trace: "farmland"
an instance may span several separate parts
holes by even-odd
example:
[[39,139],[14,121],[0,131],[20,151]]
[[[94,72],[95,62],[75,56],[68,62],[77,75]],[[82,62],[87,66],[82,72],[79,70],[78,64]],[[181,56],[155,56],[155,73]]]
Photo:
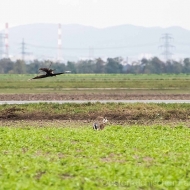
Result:
[[118,74],[67,74],[56,77],[51,77],[46,79],[27,81],[36,75],[21,75],[15,74],[9,75],[10,74],[5,74],[0,76],[0,81],[1,83],[0,88],[2,91],[5,90],[12,92],[16,91],[21,93],[25,90],[36,92],[44,92],[44,90],[49,91],[54,91],[60,92],[65,89],[91,89],[97,88],[98,89],[104,88],[105,89],[109,88],[124,89],[134,89],[168,90],[189,90],[190,88],[189,84],[190,80],[190,75],[184,75],[186,74],[178,75],[146,75]]
[[151,75],[145,74],[141,75],[127,74],[67,74],[56,77],[53,77],[45,79],[28,81],[28,80],[37,75],[0,74],[0,101],[7,100],[85,100],[118,99],[178,99],[190,99],[190,75],[180,74],[182,75],[168,75],[164,74],[160,75]]
[[17,120],[15,121],[23,120],[63,120],[75,121],[90,122],[94,120],[99,116],[103,116],[108,117],[111,123],[130,124],[149,124],[162,123],[164,124],[169,122],[173,123],[180,122],[190,123],[189,121],[190,117],[190,104],[152,104],[137,103],[133,104],[119,103],[109,103],[105,104],[101,103],[92,103],[88,102],[88,103],[79,104],[71,103],[62,104],[52,103],[27,104],[19,105],[0,105],[0,120]]
[[189,176],[190,142],[189,138],[190,134],[190,129],[182,125],[177,125],[174,127],[155,125],[150,127],[146,126],[127,126],[116,125],[108,126],[104,131],[94,131],[86,123],[77,126],[67,123],[67,128],[55,123],[44,125],[43,127],[31,125],[31,123],[21,122],[20,124],[10,123],[9,127],[1,126],[0,131],[1,144],[0,149],[1,153],[0,182],[1,189],[69,189],[117,189],[190,189]]
[[[190,189],[189,176],[190,140],[190,104],[149,104],[137,103],[133,104],[117,103],[109,103],[105,104],[88,102],[83,104],[66,103],[68,104],[47,103],[14,105],[0,105],[0,155],[0,189],[49,189],[111,189]],[[77,99],[83,100],[102,99],[190,99],[190,75],[78,75],[71,74],[45,80],[27,81],[35,75],[0,75],[0,100],[62,100],[66,99],[70,100]],[[92,131],[92,125],[98,116],[104,116],[108,118],[108,123],[103,131]]]

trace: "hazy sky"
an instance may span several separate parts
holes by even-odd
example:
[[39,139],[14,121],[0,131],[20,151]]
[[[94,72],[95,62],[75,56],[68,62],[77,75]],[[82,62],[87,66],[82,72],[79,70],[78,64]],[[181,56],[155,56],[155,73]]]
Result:
[[54,23],[69,24],[74,23],[92,26],[101,28],[116,25],[129,24],[148,27],[153,26],[167,27],[172,26],[180,26],[190,30],[190,0],[0,0],[0,29],[4,29],[4,23],[8,22],[10,27],[12,26],[31,23]]

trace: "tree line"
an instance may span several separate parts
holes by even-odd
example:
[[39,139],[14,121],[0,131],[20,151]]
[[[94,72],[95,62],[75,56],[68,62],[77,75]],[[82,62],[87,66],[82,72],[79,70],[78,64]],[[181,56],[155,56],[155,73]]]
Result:
[[[101,58],[94,60],[82,60],[75,62],[68,61],[67,64],[58,62],[51,63],[51,68],[58,72],[63,72],[67,70],[71,71],[73,73],[117,73],[146,74],[159,74],[163,73],[178,74],[183,73],[190,74],[190,58],[186,58],[178,62],[179,61],[170,60],[166,62],[161,61],[158,57],[154,57],[150,59],[144,58],[138,62],[134,62],[130,64],[125,63],[121,57],[117,57],[115,58],[109,58],[104,62]],[[0,59],[0,74],[34,74],[39,72],[39,68],[44,67],[49,67],[51,62],[47,61],[43,61],[35,60],[28,63],[21,60],[13,61],[9,59]]]

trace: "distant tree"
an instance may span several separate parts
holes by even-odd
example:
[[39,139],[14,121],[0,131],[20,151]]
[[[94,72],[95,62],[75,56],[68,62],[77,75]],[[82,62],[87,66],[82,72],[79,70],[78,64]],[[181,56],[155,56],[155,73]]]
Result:
[[78,62],[76,68],[77,66],[77,73],[94,73],[95,67],[95,63],[91,60],[87,60],[83,61],[80,61]]
[[4,74],[5,73],[12,73],[13,72],[13,68],[14,62],[13,62],[9,59],[1,59],[0,62],[0,73]]
[[150,61],[150,65],[152,66],[151,73],[153,73],[158,74],[166,72],[165,71],[165,66],[164,62],[163,62],[157,57],[153,57]]
[[141,64],[147,65],[149,62],[149,60],[145,58],[142,58],[141,60]]
[[72,72],[70,73],[77,73],[76,68],[76,64],[73,62],[68,61],[67,64],[66,68],[68,68],[66,69]]
[[141,61],[141,63],[140,67],[141,73],[145,73],[149,73],[149,71],[147,72],[146,69],[149,63],[149,60],[145,58],[144,57]]
[[26,73],[26,66],[25,62],[21,60],[17,60],[14,65],[13,68],[13,73],[18,74],[22,74]]
[[14,62],[9,59],[0,59],[0,73],[19,73],[17,74],[29,73],[33,74],[39,72],[39,68],[44,67],[48,68],[51,64],[51,68],[61,72],[68,70],[74,73],[131,73],[135,74],[144,73],[154,73],[158,74],[163,73],[173,73],[177,74],[182,73],[190,73],[190,58],[186,58],[182,61],[178,62],[179,61],[170,60],[165,63],[158,58],[154,57],[150,59],[143,58],[140,63],[134,61],[131,65],[127,65],[123,66],[121,61],[123,61],[121,57],[117,57],[115,58],[108,58],[106,62],[99,58],[95,60],[83,60],[76,62],[72,62],[68,61],[66,66],[64,63],[54,62],[52,65],[49,60],[43,61],[35,60],[27,64],[23,60],[18,60]]
[[173,67],[172,73],[178,74],[182,73],[183,69],[182,63],[181,65],[179,62],[175,61],[173,61],[172,67],[173,65],[172,69]]
[[190,75],[190,58],[185,58],[183,62],[184,66],[183,69],[183,73],[189,73]]
[[58,72],[64,72],[66,69],[66,65],[63,63],[55,62],[57,63],[53,63],[51,66],[51,68]]
[[94,72],[97,73],[104,73],[105,71],[105,63],[101,58],[97,58],[99,59],[96,59],[95,68]]
[[182,64],[176,61],[173,61],[171,60],[166,62],[166,67],[167,73],[173,74],[171,73],[177,74],[182,73],[183,69],[183,68]]
[[121,63],[122,60],[121,59],[117,57],[118,58],[109,58],[107,59],[107,63],[105,69],[107,73],[122,73],[123,67]]
[[41,62],[37,60],[35,60],[29,64],[26,65],[26,72],[32,74],[40,72],[39,71],[39,67],[40,69]]

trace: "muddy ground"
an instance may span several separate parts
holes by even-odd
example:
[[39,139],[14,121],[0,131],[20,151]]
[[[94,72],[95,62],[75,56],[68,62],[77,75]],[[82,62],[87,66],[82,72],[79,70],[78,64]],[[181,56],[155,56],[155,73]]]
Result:
[[[5,126],[14,127],[21,127],[25,128],[29,127],[28,130],[31,126],[34,127],[80,127],[87,127],[92,128],[94,121],[95,120],[64,120],[57,119],[53,120],[0,120],[0,127],[7,127]],[[174,128],[177,127],[186,127],[190,128],[190,124],[189,120],[187,121],[174,120],[162,121],[150,121],[152,120],[146,121],[139,121],[141,122],[135,121],[130,121],[132,120],[126,121],[128,120],[124,121],[114,120],[110,118],[108,121],[108,122],[105,127],[105,129],[114,126],[119,126],[124,127],[137,125],[142,126],[146,126],[144,127],[151,126],[165,126]]]
[[53,93],[47,94],[43,93],[39,94],[0,94],[0,101],[9,101],[13,100],[18,101],[28,101],[47,100],[96,100],[190,100],[190,93],[186,94],[171,94],[151,93],[136,93],[138,94],[132,93],[121,93],[111,92],[109,93],[75,93],[71,94],[57,93]]
[[[51,113],[51,111],[44,113],[43,111],[37,110],[33,112],[29,112],[23,108],[21,109],[17,106],[13,105],[8,108],[6,108],[0,112],[0,126],[15,126],[23,123],[34,126],[69,126],[76,126],[91,125],[95,121],[97,117],[102,116],[107,117],[109,121],[109,125],[115,125],[113,124],[124,125],[156,125],[154,124],[162,125],[166,125],[175,126],[184,125],[190,128],[190,110],[183,112],[180,110],[171,110],[167,112],[158,112],[154,110],[147,110],[146,107],[144,112],[140,109],[121,110],[117,110],[117,106],[114,113],[113,110],[107,110],[100,112],[93,112],[84,114],[80,113],[73,114],[69,113],[63,113],[59,114]],[[112,94],[107,94],[102,93],[98,94],[82,94],[78,95],[52,94],[16,94],[0,95],[0,100],[51,100],[106,100],[131,100],[135,99],[140,100],[155,100],[159,99],[163,100],[182,99],[190,100],[190,94],[177,95],[149,94],[128,94],[124,93]]]
[[[190,94],[172,94],[150,93],[137,93],[139,94],[131,93],[116,92],[112,93],[102,93],[80,93],[66,94],[62,93],[38,94],[0,94],[0,101],[5,101],[16,100],[14,101],[27,100],[25,101],[34,100],[190,100]],[[70,124],[76,126],[84,124],[88,125],[92,123],[100,114],[100,113],[94,113],[91,115],[72,115],[67,114],[57,115],[53,115],[41,112],[38,112],[30,114],[27,113],[23,110],[18,110],[13,108],[13,109],[4,110],[4,112],[0,113],[0,125],[10,125],[23,121],[30,123],[32,122],[32,125],[42,126],[53,125],[56,123],[56,125],[60,125],[62,126]],[[178,115],[170,114],[170,117],[158,118],[157,119],[149,118],[148,115],[142,115],[142,113],[128,114],[116,111],[116,113],[110,112],[102,113],[101,115],[107,116],[109,120],[109,124],[129,125],[140,124],[138,125],[168,124],[172,126],[183,124],[190,127],[190,116],[183,117],[183,115],[178,117]]]

